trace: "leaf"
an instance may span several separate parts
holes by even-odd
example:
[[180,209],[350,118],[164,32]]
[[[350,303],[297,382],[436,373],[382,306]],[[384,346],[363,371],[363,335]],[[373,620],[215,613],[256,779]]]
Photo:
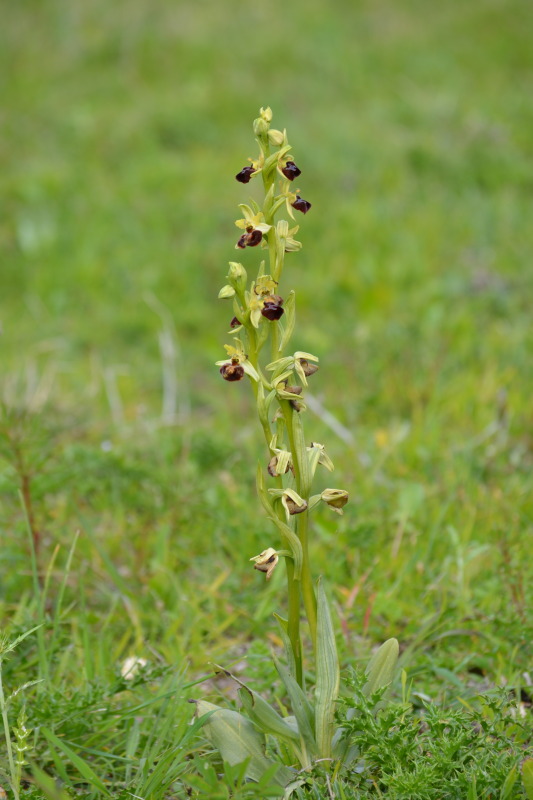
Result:
[[[253,780],[260,780],[264,773],[275,763],[264,756],[265,744],[265,736],[259,732],[253,723],[243,715],[230,709],[221,708],[206,701],[200,700],[196,702],[196,712],[200,719],[205,716],[204,730],[208,738],[221,755],[222,759],[232,765],[238,764],[248,759],[247,776]],[[280,764],[275,780],[282,785],[286,785],[294,774],[288,769]]]
[[478,800],[476,777],[477,776],[473,775],[472,780],[470,784],[468,789],[467,800]]
[[10,642],[4,641],[0,641],[0,662],[4,656],[11,652],[15,650],[20,643],[34,632],[41,628],[45,623],[41,623],[36,626],[18,636],[17,638]]
[[319,758],[331,758],[332,741],[334,730],[333,724],[335,704],[338,696],[340,679],[339,665],[335,637],[327,598],[320,578],[318,582],[317,603],[317,633],[316,652],[315,723],[316,739]]
[[296,678],[297,673],[295,656],[290,638],[288,634],[288,621],[274,612],[274,616],[278,623],[284,647],[289,672],[292,677]]
[[387,686],[392,681],[399,653],[399,647],[398,642],[394,637],[384,642],[370,660],[366,669],[367,681],[362,690],[364,695],[368,697],[378,690]]
[[523,786],[526,796],[529,800],[533,800],[533,758],[529,758],[524,761],[522,765],[522,778]]
[[32,772],[34,781],[41,791],[46,799],[47,800],[72,800],[71,795],[63,788],[58,787],[55,780],[35,766],[32,766]]
[[238,678],[229,671],[214,663],[217,673],[222,673],[237,683],[240,688],[238,691],[242,704],[246,711],[246,716],[250,719],[265,733],[270,733],[294,740],[299,742],[299,736],[297,730],[287,724],[282,716],[281,717],[263,697],[254,691]]
[[292,335],[295,324],[295,294],[294,290],[291,290],[284,303],[284,308],[285,312],[284,317],[285,324],[283,334],[280,341],[279,348],[279,352],[281,353],[288,343]]
[[110,796],[110,793],[102,781],[91,768],[90,765],[79,756],[59,738],[51,731],[44,726],[41,731],[47,740],[58,749],[65,754],[73,765],[87,782],[93,787],[98,789],[107,796]]
[[257,693],[245,686],[239,689],[238,693],[247,715],[251,720],[261,731],[293,741],[299,742],[300,737],[269,704]]
[[500,793],[499,800],[508,800],[511,796],[513,788],[516,782],[518,777],[518,773],[516,765],[510,770],[505,780]]
[[314,733],[314,711],[305,694],[295,679],[286,669],[273,654],[273,659],[279,675],[285,686],[291,702],[291,707],[298,724],[298,729],[307,749],[311,753],[316,753],[317,749]]

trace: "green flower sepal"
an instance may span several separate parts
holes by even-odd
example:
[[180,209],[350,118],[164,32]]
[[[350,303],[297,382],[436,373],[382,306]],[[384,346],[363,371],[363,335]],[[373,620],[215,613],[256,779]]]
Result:
[[[284,357],[268,364],[266,370],[273,372],[272,379],[273,385],[275,380],[279,380],[283,373],[289,375],[295,370],[301,380],[303,385],[307,386],[307,376],[312,373],[308,370],[309,362],[318,362],[319,358],[312,354],[301,351],[296,351],[293,356]],[[309,366],[314,367],[313,372],[318,368],[314,363]]]
[[280,500],[285,510],[288,522],[290,521],[290,517],[302,513],[307,510],[308,506],[307,501],[303,498],[293,489],[289,488],[283,490],[277,489],[269,489],[268,491],[276,500]]
[[240,204],[239,207],[243,213],[243,217],[235,221],[235,225],[240,229],[247,230],[250,228],[261,231],[263,234],[268,233],[272,226],[265,223],[263,214],[260,210],[255,214],[251,207],[245,204]]
[[307,447],[307,451],[311,475],[314,476],[318,463],[325,467],[329,471],[331,472],[335,469],[333,463],[327,454],[326,454],[324,445],[316,442],[311,442],[311,446]]

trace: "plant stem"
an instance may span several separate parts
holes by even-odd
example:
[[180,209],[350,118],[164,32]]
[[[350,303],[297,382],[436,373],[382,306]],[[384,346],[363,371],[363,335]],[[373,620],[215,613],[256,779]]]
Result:
[[[316,647],[316,624],[317,620],[316,599],[313,586],[310,567],[307,532],[308,528],[308,510],[298,515],[296,531],[301,543],[303,555],[301,580],[303,601],[309,625],[313,647]],[[296,484],[296,490],[304,500],[309,501],[309,490],[302,487],[302,474],[301,467],[302,459],[307,458],[307,452],[300,452],[296,444],[293,429],[293,414],[296,413],[288,401],[282,401],[281,405],[289,440],[289,445],[292,453]]]
[[[296,668],[296,673],[295,677],[300,686],[303,686],[303,676],[302,653],[300,631],[300,607],[301,603],[300,588],[300,581],[294,579],[294,562],[290,559],[285,559],[287,579],[288,603],[288,635],[292,646]],[[248,357],[253,366],[258,369],[257,337],[252,329],[249,339],[249,350]],[[268,422],[261,420],[264,435],[267,447],[270,453],[272,433]],[[257,384],[251,381],[256,399],[259,391]],[[281,489],[283,485],[281,476],[277,476],[276,481]],[[284,518],[282,510],[278,508],[277,512],[280,519]]]
[[18,784],[16,778],[17,774],[13,757],[12,746],[8,719],[7,714],[7,709],[4,695],[2,679],[2,664],[0,658],[0,706],[2,717],[10,772],[11,774],[11,786],[15,800],[19,800]]

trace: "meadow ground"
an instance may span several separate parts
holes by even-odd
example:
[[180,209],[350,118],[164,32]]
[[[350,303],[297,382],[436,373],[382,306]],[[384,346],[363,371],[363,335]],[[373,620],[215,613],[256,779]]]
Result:
[[[235,252],[235,209],[246,198],[233,176],[255,152],[250,125],[260,105],[273,107],[275,125],[289,130],[312,211],[300,224],[304,250],[291,261],[286,283],[298,293],[297,347],[321,357],[307,426],[315,440],[326,443],[336,466],[336,481],[352,493],[344,517],[318,513],[312,539],[312,561],[321,565],[334,604],[343,664],[362,664],[375,644],[396,635],[414,691],[452,707],[499,687],[529,703],[532,666],[533,371],[531,367],[533,136],[531,7],[521,0],[369,2],[218,3],[33,1],[4,8],[0,53],[2,90],[0,266],[1,383],[0,460],[0,625],[9,640],[43,622],[2,664],[4,691],[39,680],[15,697],[8,712],[13,725],[26,697],[28,766],[59,777],[77,797],[184,797],[191,754],[204,752],[191,727],[187,697],[224,694],[224,684],[192,685],[210,672],[209,662],[234,664],[264,692],[274,684],[267,653],[279,644],[271,614],[284,606],[283,575],[266,585],[246,560],[269,544],[254,487],[255,464],[264,451],[248,397],[239,385],[223,384],[213,362],[223,357],[229,308],[215,298]],[[148,661],[130,683],[121,676],[121,664],[132,654]],[[42,775],[31,797],[61,797]],[[6,769],[7,752],[0,736],[0,769]],[[247,250],[241,260],[252,267],[258,254]]]

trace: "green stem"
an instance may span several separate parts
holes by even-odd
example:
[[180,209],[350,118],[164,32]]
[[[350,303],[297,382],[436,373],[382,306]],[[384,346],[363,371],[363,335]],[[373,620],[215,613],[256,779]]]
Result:
[[[296,679],[300,686],[303,686],[302,652],[300,630],[301,604],[301,595],[300,582],[294,579],[294,565],[292,559],[286,559],[288,602],[288,634],[292,646],[296,667]],[[269,213],[265,217],[265,223],[272,226],[267,235],[269,253],[270,273],[275,281],[279,281],[282,264],[277,265],[277,236],[274,215]],[[275,322],[270,326],[271,342],[271,358],[273,362],[280,357],[279,348],[279,324]],[[275,182],[275,171],[267,181],[263,172],[263,181],[266,196]],[[267,140],[262,146],[265,159],[270,155],[270,148]],[[284,486],[280,476],[277,480],[280,487]],[[283,518],[283,512],[279,508],[280,519]],[[269,438],[266,445],[270,444]]]
[[16,778],[16,772],[12,749],[11,738],[8,720],[2,681],[2,665],[0,659],[0,706],[2,717],[10,772],[11,774],[11,784],[15,800],[19,800],[18,784]]
[[[303,555],[301,582],[301,589],[306,615],[308,620],[313,647],[316,647],[317,604],[311,575],[308,545],[308,510],[298,515],[296,531],[301,543]],[[309,493],[308,489],[304,492],[302,485],[302,478],[301,467],[302,459],[307,458],[307,452],[298,451],[293,432],[293,414],[296,413],[288,401],[283,400],[281,405],[289,440],[290,449],[293,455],[293,463],[296,485],[296,490],[304,500],[309,501]]]
[[303,676],[302,655],[300,629],[300,606],[301,602],[300,591],[300,581],[294,579],[294,561],[290,558],[285,560],[287,580],[288,598],[288,634],[291,644],[294,656],[296,669],[296,673],[295,677],[299,685],[303,688]]
[[[288,589],[288,634],[292,646],[296,668],[296,679],[300,686],[303,686],[303,676],[302,653],[300,631],[300,606],[301,602],[300,591],[300,582],[294,579],[294,566],[292,558],[285,559]],[[248,357],[253,366],[258,370],[258,357],[255,330],[250,337],[250,344]],[[264,435],[269,454],[272,432],[268,422],[261,420]],[[283,488],[282,477],[278,476],[275,480],[279,488]],[[256,399],[257,401],[258,388],[255,382],[251,381]],[[280,519],[284,519],[283,511],[279,508],[278,513]]]

